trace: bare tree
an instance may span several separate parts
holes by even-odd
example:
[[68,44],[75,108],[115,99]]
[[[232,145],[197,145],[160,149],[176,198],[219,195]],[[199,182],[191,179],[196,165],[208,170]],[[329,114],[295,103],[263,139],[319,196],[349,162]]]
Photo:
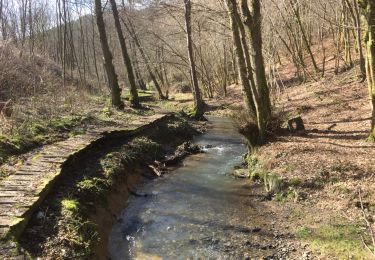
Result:
[[188,53],[190,64],[190,71],[192,86],[194,101],[194,107],[193,116],[196,118],[200,118],[203,116],[204,112],[204,103],[202,99],[199,87],[197,75],[196,70],[195,60],[193,50],[192,32],[191,21],[191,1],[189,0],[184,0],[185,14],[185,19],[186,33]]
[[151,78],[158,93],[160,99],[167,99],[167,98],[163,93],[154,73],[152,68],[151,67],[149,59],[146,54],[143,48],[135,30],[133,23],[128,19],[127,22],[129,23],[126,23],[123,19],[122,21],[125,27],[131,36],[141,55]]
[[371,127],[370,135],[368,140],[375,141],[375,2],[372,0],[358,0],[358,2],[362,8],[363,15],[366,22],[366,35],[365,39],[366,49],[366,67],[367,77],[369,92],[370,100],[372,108]]
[[104,65],[106,72],[108,80],[109,87],[111,91],[111,97],[112,105],[118,108],[123,108],[123,103],[121,99],[121,90],[119,86],[118,79],[114,66],[112,62],[113,61],[113,57],[109,47],[106,32],[105,25],[103,17],[103,13],[101,4],[101,0],[95,0],[95,10],[97,26],[98,30],[104,58]]
[[130,101],[132,106],[137,108],[140,107],[140,106],[137,89],[134,74],[132,65],[126,44],[125,38],[121,27],[118,10],[117,11],[116,1],[114,0],[110,0],[113,15],[116,29],[121,48],[123,58],[125,66],[126,66],[128,78],[130,85]]
[[255,82],[257,91],[258,99],[256,104],[257,110],[257,120],[259,131],[259,138],[261,144],[265,142],[266,129],[268,124],[271,119],[271,104],[269,90],[266,75],[264,63],[262,43],[261,10],[260,0],[251,0],[252,8],[252,13],[249,8],[247,0],[241,0],[241,7],[243,16],[243,20],[245,25],[249,32],[250,38],[250,43],[253,54],[251,55],[252,59],[252,63],[254,68],[255,74]]

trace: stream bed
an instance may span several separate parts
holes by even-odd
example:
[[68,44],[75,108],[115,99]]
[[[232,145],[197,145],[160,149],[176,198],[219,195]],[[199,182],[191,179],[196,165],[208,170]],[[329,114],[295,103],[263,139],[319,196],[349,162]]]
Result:
[[109,242],[109,252],[112,260],[133,259],[242,259],[257,256],[259,251],[267,251],[272,249],[272,245],[264,244],[264,240],[259,238],[265,235],[259,226],[263,225],[257,220],[258,214],[252,206],[253,201],[251,187],[248,180],[236,179],[228,175],[242,161],[242,157],[246,150],[244,143],[230,119],[213,117],[208,119],[211,126],[206,133],[196,138],[193,142],[205,147],[205,153],[193,155],[185,159],[182,166],[162,177],[149,182],[139,188],[138,192],[149,196],[141,197],[131,197],[118,222],[112,230]]

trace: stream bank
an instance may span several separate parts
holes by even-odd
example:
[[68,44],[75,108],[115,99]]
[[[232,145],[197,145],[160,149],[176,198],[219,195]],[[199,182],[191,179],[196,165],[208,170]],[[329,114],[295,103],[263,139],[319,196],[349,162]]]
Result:
[[59,184],[43,203],[32,219],[19,241],[23,254],[31,258],[84,259],[106,259],[107,252],[106,247],[108,232],[113,223],[117,220],[117,216],[126,205],[127,198],[131,195],[144,196],[136,191],[136,186],[157,177],[154,169],[158,168],[158,162],[168,155],[173,154],[176,148],[196,135],[205,127],[202,123],[190,122],[183,118],[176,115],[159,122],[153,127],[140,132],[135,135],[103,143],[87,152],[84,158],[80,158],[72,162],[64,168],[65,173]]
[[148,196],[132,196],[117,223],[113,228],[110,236],[109,247],[110,256],[112,260],[128,259],[282,259],[287,258],[295,260],[301,251],[297,251],[301,245],[291,243],[292,234],[288,233],[282,233],[277,230],[272,220],[274,212],[264,205],[264,186],[248,179],[237,179],[231,174],[236,167],[242,163],[244,154],[247,150],[231,119],[210,117],[209,122],[210,126],[206,133],[195,138],[194,143],[204,147],[205,153],[192,155],[185,159],[182,166],[162,178],[156,179],[141,186],[137,191]]

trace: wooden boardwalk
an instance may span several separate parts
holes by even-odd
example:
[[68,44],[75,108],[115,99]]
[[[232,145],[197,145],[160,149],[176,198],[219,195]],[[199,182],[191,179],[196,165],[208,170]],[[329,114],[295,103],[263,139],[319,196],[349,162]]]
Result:
[[12,175],[0,182],[0,240],[5,241],[10,238],[17,238],[23,231],[31,217],[52,188],[58,178],[62,173],[62,169],[65,162],[83,152],[91,145],[106,138],[125,136],[135,132],[150,128],[157,122],[171,116],[167,114],[157,114],[152,116],[144,116],[124,129],[106,128],[92,130],[85,134],[67,139],[44,147],[31,158]]

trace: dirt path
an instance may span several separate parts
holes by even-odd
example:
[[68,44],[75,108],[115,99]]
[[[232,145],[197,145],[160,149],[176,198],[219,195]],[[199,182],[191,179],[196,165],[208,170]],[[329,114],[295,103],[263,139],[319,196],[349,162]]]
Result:
[[[121,129],[111,128],[102,128],[91,131],[84,135],[73,137],[61,142],[46,146],[27,160],[25,164],[19,167],[15,173],[0,182],[0,236],[1,240],[12,237],[16,237],[20,235],[34,212],[47,195],[56,181],[60,176],[64,163],[70,160],[74,160],[76,156],[82,153],[92,145],[110,137],[113,138],[117,136],[126,136],[133,133],[147,128],[157,121],[169,116],[166,114],[156,114],[152,116],[142,117],[125,128]],[[5,249],[0,245],[0,252]]]

